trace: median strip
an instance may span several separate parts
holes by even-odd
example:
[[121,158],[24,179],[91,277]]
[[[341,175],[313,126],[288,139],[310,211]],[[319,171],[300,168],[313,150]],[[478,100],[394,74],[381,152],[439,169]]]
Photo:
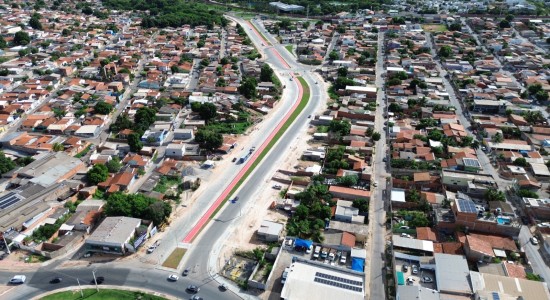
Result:
[[303,78],[299,77],[296,79],[300,82],[299,87],[299,102],[296,103],[293,108],[279,124],[275,130],[259,149],[255,156],[253,156],[246,166],[239,173],[233,180],[232,182],[203,216],[185,238],[183,243],[191,243],[204,227],[208,221],[214,217],[228,200],[233,193],[238,190],[238,189],[246,179],[269,152],[288,128],[297,118],[306,106],[310,98],[310,93],[309,86]]
[[266,44],[270,46],[272,45],[267,38],[253,23],[249,21],[247,21],[253,28],[256,33],[260,35],[262,39],[266,42]]

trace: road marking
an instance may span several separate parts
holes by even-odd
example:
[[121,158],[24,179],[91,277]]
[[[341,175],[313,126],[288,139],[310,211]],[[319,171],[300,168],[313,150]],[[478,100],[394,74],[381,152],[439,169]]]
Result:
[[[292,108],[278,124],[276,128],[271,133],[258,150],[254,152],[252,156],[248,161],[244,168],[235,176],[231,182],[222,193],[193,227],[191,230],[183,240],[182,243],[191,243],[201,230],[209,221],[211,216],[224,201],[244,175],[256,160],[258,156],[271,141],[294,112],[300,104],[300,101],[296,101]],[[303,96],[303,87],[299,80],[297,81],[298,88],[298,99],[300,100]]]

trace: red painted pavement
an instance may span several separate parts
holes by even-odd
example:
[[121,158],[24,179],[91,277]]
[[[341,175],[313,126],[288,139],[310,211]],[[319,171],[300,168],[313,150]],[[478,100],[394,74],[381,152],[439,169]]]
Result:
[[[298,106],[303,95],[303,88],[300,82],[297,79],[298,89],[298,99],[291,109],[279,123],[260,147],[253,154],[243,169],[235,176],[231,182],[213,204],[199,220],[197,223],[183,240],[183,243],[191,243],[200,231],[208,222],[214,212],[221,204],[242,177],[256,160],[258,156],[272,140],[275,135],[289,118]],[[286,63],[279,53],[272,49],[281,61],[289,68],[291,67]]]

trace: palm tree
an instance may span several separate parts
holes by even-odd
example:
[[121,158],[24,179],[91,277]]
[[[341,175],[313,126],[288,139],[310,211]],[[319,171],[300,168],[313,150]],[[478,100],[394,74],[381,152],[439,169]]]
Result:
[[54,143],[52,149],[53,151],[57,152],[64,151],[64,148],[63,144],[59,143]]
[[498,132],[491,138],[493,139],[491,139],[493,143],[500,143],[504,140],[502,134],[499,132]]

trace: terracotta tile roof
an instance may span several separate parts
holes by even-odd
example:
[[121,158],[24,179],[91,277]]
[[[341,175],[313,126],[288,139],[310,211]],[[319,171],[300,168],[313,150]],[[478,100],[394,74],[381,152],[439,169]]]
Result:
[[414,173],[413,178],[414,182],[425,181],[430,181],[430,176],[429,172],[423,172],[419,173]]
[[443,248],[441,243],[435,243],[433,244],[434,248],[434,253],[443,253]]
[[526,272],[524,267],[520,265],[517,265],[512,263],[502,262],[504,268],[509,278],[510,277],[524,279],[526,279]]
[[445,242],[441,244],[443,249],[443,253],[450,254],[462,255],[464,254],[462,246],[463,245],[459,242]]
[[436,232],[433,228],[427,227],[417,227],[416,229],[417,239],[423,240],[434,241],[434,242],[438,241]]
[[351,247],[355,247],[355,245],[356,237],[352,234],[347,232],[343,232],[342,235],[341,241],[341,245],[343,245]]

